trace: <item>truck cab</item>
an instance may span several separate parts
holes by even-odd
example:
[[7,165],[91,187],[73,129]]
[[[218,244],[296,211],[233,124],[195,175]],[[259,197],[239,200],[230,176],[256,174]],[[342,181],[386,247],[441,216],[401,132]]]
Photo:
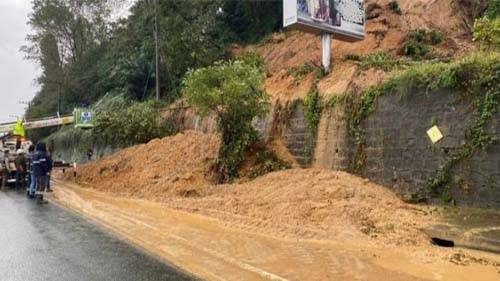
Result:
[[[6,176],[8,184],[14,184],[16,181],[16,170],[15,159],[17,155],[17,151],[16,148],[19,148],[27,152],[32,142],[24,138],[17,137],[13,136],[5,136],[0,139],[0,184]],[[9,151],[8,157],[9,159],[9,166],[10,174],[4,174],[5,169],[5,151]]]

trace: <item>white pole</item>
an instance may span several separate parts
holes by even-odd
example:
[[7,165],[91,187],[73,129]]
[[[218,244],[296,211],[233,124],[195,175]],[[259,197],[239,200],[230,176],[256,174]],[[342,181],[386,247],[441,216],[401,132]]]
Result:
[[323,33],[322,36],[322,63],[326,73],[328,73],[330,70],[331,49],[331,39],[329,34],[327,33]]

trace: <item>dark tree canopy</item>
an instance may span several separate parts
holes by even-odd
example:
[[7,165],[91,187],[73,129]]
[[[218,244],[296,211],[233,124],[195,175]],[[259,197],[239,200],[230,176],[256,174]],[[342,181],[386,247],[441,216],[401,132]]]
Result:
[[[56,115],[60,102],[61,114],[69,114],[75,106],[92,105],[105,95],[121,96],[132,101],[143,101],[155,95],[155,46],[154,35],[155,17],[154,0],[139,0],[133,5],[127,18],[116,21],[110,18],[115,5],[120,4],[121,0],[32,0],[33,11],[28,21],[34,32],[27,37],[27,45],[22,48],[28,58],[36,61],[41,67],[42,72],[38,80],[40,87],[27,118],[36,118]],[[188,70],[208,66],[221,59],[227,59],[229,55],[228,48],[232,43],[256,42],[269,33],[281,29],[282,1],[193,0],[189,1],[167,0],[159,0],[158,12],[160,68],[160,82],[162,98],[172,101],[180,96],[181,83]]]

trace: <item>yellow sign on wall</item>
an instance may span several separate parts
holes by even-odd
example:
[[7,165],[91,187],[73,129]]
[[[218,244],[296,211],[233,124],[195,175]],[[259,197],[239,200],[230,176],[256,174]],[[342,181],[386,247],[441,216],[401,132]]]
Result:
[[436,143],[442,139],[443,137],[443,136],[438,126],[432,126],[427,132],[427,134],[432,142],[432,143]]

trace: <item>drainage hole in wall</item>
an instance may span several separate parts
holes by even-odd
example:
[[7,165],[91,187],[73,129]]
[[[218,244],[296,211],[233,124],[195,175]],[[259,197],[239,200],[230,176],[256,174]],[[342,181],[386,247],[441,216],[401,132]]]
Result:
[[455,245],[454,241],[440,238],[436,237],[432,237],[431,239],[431,243],[438,246],[443,247],[454,247]]

